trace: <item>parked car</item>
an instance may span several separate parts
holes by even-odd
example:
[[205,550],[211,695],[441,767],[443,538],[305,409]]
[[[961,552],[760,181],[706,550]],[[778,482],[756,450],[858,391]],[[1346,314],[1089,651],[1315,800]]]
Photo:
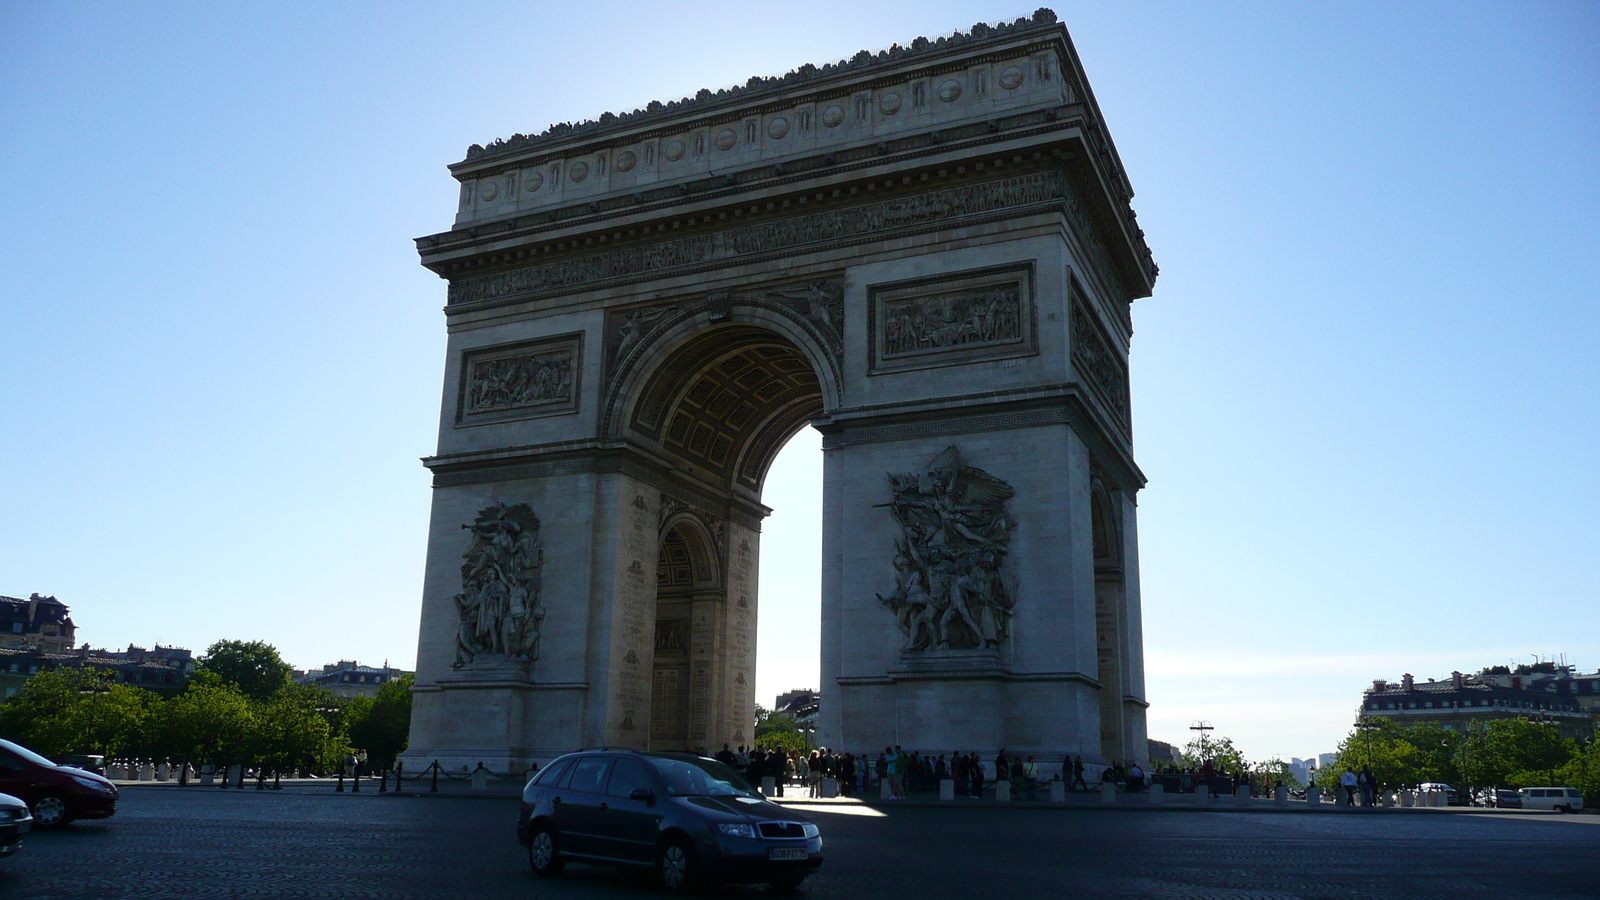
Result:
[[1584,809],[1584,799],[1581,790],[1568,787],[1537,787],[1520,789],[1522,807],[1527,809],[1558,810],[1565,812],[1572,812]]
[[27,804],[18,798],[5,794],[0,794],[0,858],[6,857],[16,852],[21,847],[22,839],[28,832],[33,821]]
[[41,828],[60,826],[77,819],[105,818],[114,815],[119,792],[112,782],[100,775],[75,767],[58,765],[41,755],[13,742],[0,739],[0,792],[20,798],[30,807],[34,825]]
[[76,754],[62,757],[59,761],[61,765],[78,768],[104,776],[108,775],[104,756],[97,754]]
[[710,883],[767,883],[779,890],[792,890],[823,865],[822,839],[816,824],[764,798],[730,768],[714,760],[689,754],[607,750],[573,753],[552,761],[525,788],[517,829],[519,841],[527,848],[532,871],[543,876],[556,876],[569,861],[653,870],[663,887],[677,893]]
[[1423,792],[1438,791],[1444,793],[1446,806],[1469,806],[1469,799],[1446,783],[1424,783],[1418,786],[1418,790]]

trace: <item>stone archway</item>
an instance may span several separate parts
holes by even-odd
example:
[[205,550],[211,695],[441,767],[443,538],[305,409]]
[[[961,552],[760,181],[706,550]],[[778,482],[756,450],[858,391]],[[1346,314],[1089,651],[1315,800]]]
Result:
[[1156,271],[1128,203],[1132,193],[1066,31],[1044,10],[1033,18],[763,81],[733,91],[474,149],[452,169],[461,187],[455,228],[417,241],[425,265],[448,281],[449,345],[432,511],[409,763],[517,768],[584,745],[715,747],[748,742],[752,708],[763,479],[778,449],[808,422],[824,433],[821,742],[844,749],[1019,750],[1044,760],[1079,752],[1089,761],[1146,759],[1134,495],[1145,483],[1133,459],[1127,376],[1131,300],[1150,294]]

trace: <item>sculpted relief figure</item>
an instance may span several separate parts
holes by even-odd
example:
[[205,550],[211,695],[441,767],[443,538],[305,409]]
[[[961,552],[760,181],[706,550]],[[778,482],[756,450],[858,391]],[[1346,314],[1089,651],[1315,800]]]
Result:
[[454,597],[459,616],[455,667],[459,668],[482,656],[497,656],[518,663],[529,663],[538,656],[540,626],[546,609],[540,604],[542,557],[539,520],[527,504],[508,506],[502,502],[481,511],[473,524],[461,526],[474,534],[461,570],[463,591]]
[[930,460],[924,471],[888,476],[893,501],[886,504],[903,532],[895,544],[896,589],[888,596],[878,595],[879,600],[896,615],[906,650],[995,648],[1008,636],[1017,590],[1015,578],[1002,569],[1014,524],[1004,504],[1015,494],[1007,483],[975,467],[963,465],[957,448],[952,445]]
[[570,352],[562,351],[555,354],[507,357],[475,363],[472,370],[468,408],[474,411],[508,409],[571,398],[573,383],[573,360]]

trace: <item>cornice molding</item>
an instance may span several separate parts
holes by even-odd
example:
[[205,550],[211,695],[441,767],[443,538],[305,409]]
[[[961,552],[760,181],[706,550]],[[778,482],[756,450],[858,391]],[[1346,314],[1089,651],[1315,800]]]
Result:
[[1020,36],[1066,35],[1054,12],[1042,7],[1030,17],[996,25],[979,22],[967,31],[933,39],[919,37],[904,47],[897,44],[875,54],[864,49],[847,60],[822,65],[806,64],[778,77],[753,76],[743,85],[718,90],[702,89],[693,97],[669,102],[652,101],[644,108],[619,114],[607,112],[595,120],[554,124],[540,134],[516,134],[484,145],[474,144],[468,148],[465,159],[451,168],[508,158],[531,151],[569,149],[572,144],[599,141],[637,127],[682,123],[683,118],[714,116],[736,106],[745,107],[766,101],[802,85],[823,87],[830,81],[854,78],[909,61],[923,59],[935,60],[941,55],[985,49],[1011,41]]

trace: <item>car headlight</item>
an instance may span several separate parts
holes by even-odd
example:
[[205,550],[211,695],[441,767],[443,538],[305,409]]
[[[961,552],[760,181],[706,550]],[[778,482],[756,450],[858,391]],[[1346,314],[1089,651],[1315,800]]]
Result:
[[747,823],[719,823],[717,827],[722,834],[730,836],[748,838],[757,838],[756,830],[754,825]]
[[111,793],[114,788],[103,782],[88,778],[75,775],[71,775],[72,780],[83,786],[95,791],[103,793]]
[[818,828],[814,823],[808,822],[802,822],[803,835],[807,838],[816,838],[820,836],[820,832]]

